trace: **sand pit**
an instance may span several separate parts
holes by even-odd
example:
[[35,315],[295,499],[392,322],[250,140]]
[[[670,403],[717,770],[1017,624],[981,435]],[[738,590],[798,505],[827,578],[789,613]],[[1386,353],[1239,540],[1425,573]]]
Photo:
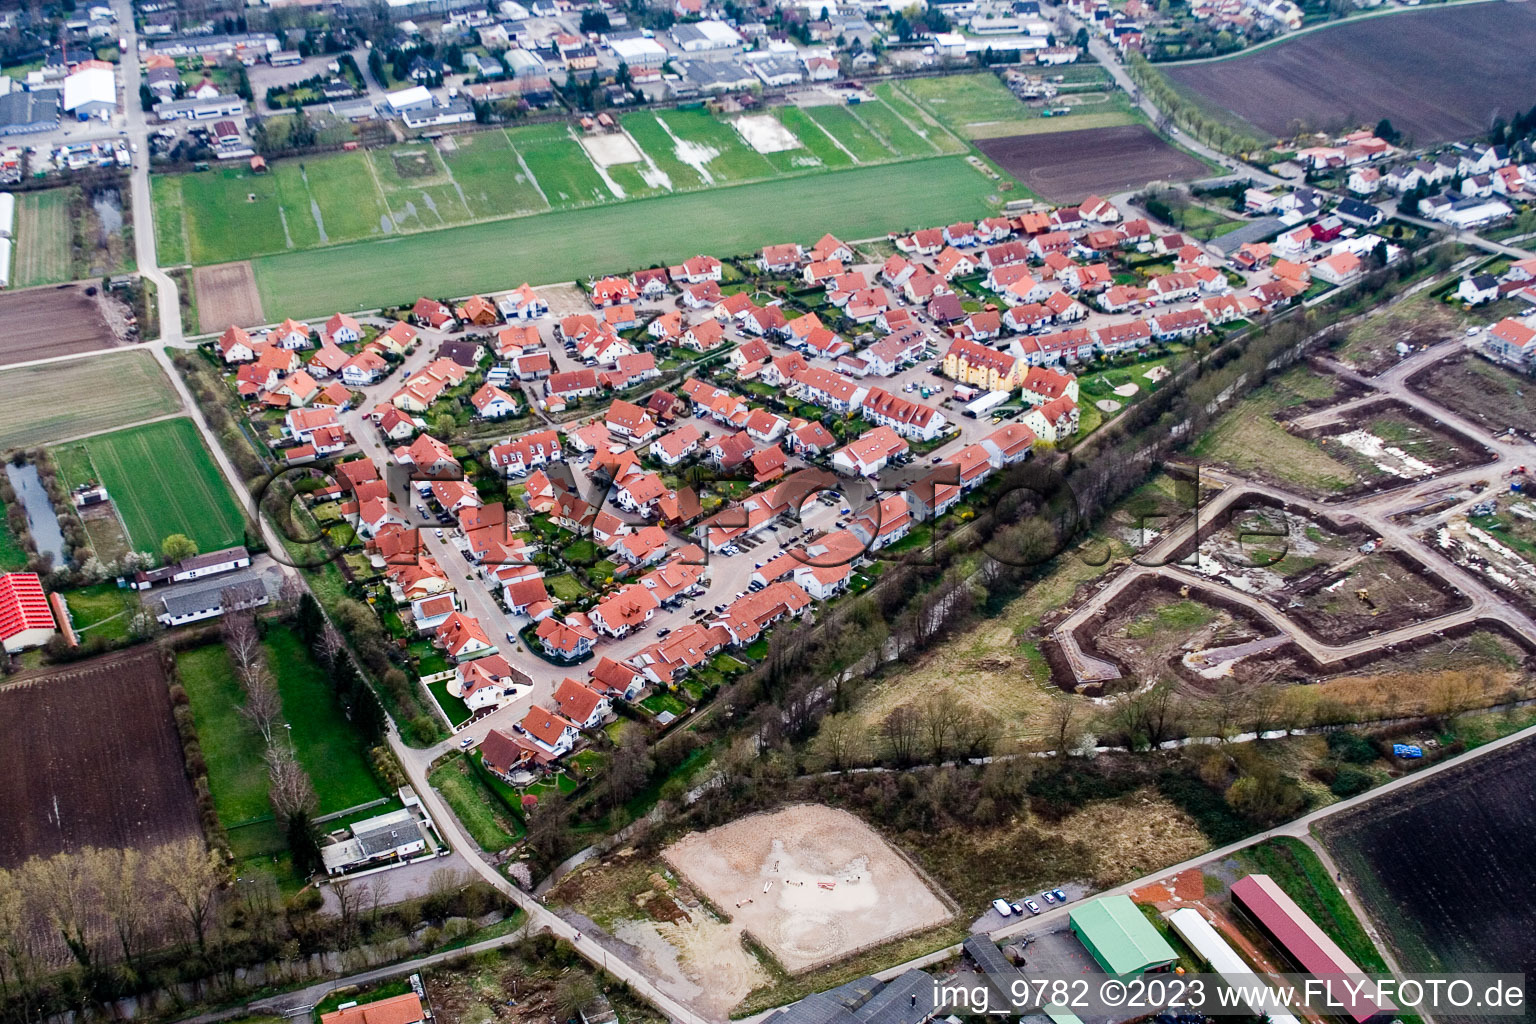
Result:
[[949,910],[906,862],[874,830],[850,813],[818,805],[803,805],[742,819],[704,833],[692,833],[663,852],[664,860],[777,958],[787,971],[801,972],[908,934],[938,926],[952,917]]
[[1129,382],[1115,388],[1113,393],[1123,398],[1127,398],[1136,394],[1140,389],[1138,385]]
[[801,148],[799,140],[788,128],[772,115],[751,115],[738,118],[733,122],[737,131],[753,149],[760,153],[772,153]]
[[630,137],[623,133],[582,136],[579,140],[581,145],[595,164],[600,168],[614,165],[641,162],[642,156]]
[[1171,371],[1164,365],[1160,365],[1152,368],[1145,372],[1142,376],[1149,381],[1155,383],[1160,381],[1169,376]]
[[1121,403],[1115,400],[1103,399],[1095,402],[1096,407],[1101,411],[1105,413],[1114,413],[1119,411],[1121,407]]

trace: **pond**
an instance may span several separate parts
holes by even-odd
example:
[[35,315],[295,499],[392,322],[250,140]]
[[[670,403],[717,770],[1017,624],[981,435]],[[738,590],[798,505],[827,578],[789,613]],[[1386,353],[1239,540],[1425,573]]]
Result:
[[19,466],[7,462],[5,469],[11,484],[26,513],[30,531],[39,553],[52,553],[55,567],[66,564],[65,540],[57,522],[57,517],[46,490],[35,467],[29,464]]

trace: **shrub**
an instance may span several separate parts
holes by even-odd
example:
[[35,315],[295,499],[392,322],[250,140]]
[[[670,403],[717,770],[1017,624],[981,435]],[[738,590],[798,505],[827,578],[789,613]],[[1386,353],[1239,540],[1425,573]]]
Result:
[[1351,764],[1367,764],[1376,760],[1378,756],[1376,749],[1368,739],[1358,733],[1347,731],[1337,731],[1328,733],[1327,744],[1330,754],[1341,761]]
[[1339,769],[1330,787],[1330,791],[1336,796],[1344,798],[1356,795],[1369,789],[1373,783],[1371,775],[1362,769],[1349,765],[1345,765]]

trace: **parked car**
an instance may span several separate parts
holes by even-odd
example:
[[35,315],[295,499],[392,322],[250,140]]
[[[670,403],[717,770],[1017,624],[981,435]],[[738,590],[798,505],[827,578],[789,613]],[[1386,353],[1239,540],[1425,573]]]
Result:
[[1031,898],[1027,898],[1023,901],[1025,906],[1031,914],[1038,914],[1041,912],[1039,906]]
[[668,636],[673,631],[669,628],[662,628],[657,631],[656,635],[658,639]]
[[1048,890],[1042,892],[1042,896],[1046,904],[1053,904],[1055,901],[1053,893]]
[[466,736],[461,739],[459,746],[462,748],[467,748],[473,745],[474,740],[472,736]]
[[1014,915],[1022,916],[1023,911],[1018,903],[1010,901],[1009,905]]
[[992,903],[993,908],[1001,917],[1008,917],[1012,915],[1012,905],[1007,901],[1001,898],[997,898]]
[[1058,901],[1064,903],[1067,901],[1067,897],[1063,890],[1059,889],[1052,890],[1054,895]]

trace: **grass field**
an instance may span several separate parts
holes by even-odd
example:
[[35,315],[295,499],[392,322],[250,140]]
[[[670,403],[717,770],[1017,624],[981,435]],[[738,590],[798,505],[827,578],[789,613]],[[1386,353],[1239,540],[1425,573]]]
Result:
[[929,156],[942,151],[935,143],[922,135],[892,108],[883,102],[873,102],[846,109],[892,153],[901,157]]
[[74,629],[83,638],[101,636],[109,640],[119,640],[129,636],[132,620],[140,608],[138,591],[109,582],[63,592]]
[[936,118],[922,107],[896,83],[882,83],[875,86],[873,91],[890,109],[939,150],[946,153],[957,153],[966,151],[966,143],[948,129]]
[[847,151],[860,163],[876,163],[890,158],[890,151],[844,106],[818,106],[806,108],[806,113],[819,125],[838,140]]
[[[785,106],[775,109],[778,120],[788,128],[799,140],[807,153],[820,161],[824,167],[835,169],[853,166],[853,159],[809,114],[805,109],[795,106]],[[791,160],[798,151],[791,150],[783,153],[769,155],[769,159],[777,158]]]
[[622,126],[634,141],[668,177],[674,190],[684,190],[698,188],[703,185],[703,180],[695,168],[678,158],[675,151],[676,145],[654,113],[646,111],[625,115],[621,120]]
[[1284,409],[1305,400],[1310,386],[1310,371],[1303,367],[1286,373],[1266,384],[1220,418],[1192,449],[1193,456],[1221,463],[1242,472],[1261,473],[1280,482],[1302,486],[1315,492],[1332,493],[1344,490],[1356,482],[1356,475],[1351,468],[1330,455],[1317,442],[1289,433],[1274,417]]
[[460,188],[471,213],[476,219],[508,214],[540,212],[548,209],[548,203],[532,180],[523,170],[505,132],[486,132],[456,136],[453,149],[441,156]]
[[10,529],[5,517],[6,505],[0,501],[0,572],[24,570],[28,559],[27,553]]
[[719,121],[704,110],[670,110],[657,113],[679,140],[715,151],[705,162],[705,169],[716,184],[773,177],[774,170],[765,157],[750,147],[732,126]]
[[965,138],[992,137],[987,130],[999,124],[1038,118],[1035,112],[1031,111],[1005,87],[998,77],[989,72],[945,77],[914,79],[902,83],[902,88],[931,114]]
[[550,205],[570,207],[610,201],[614,198],[603,182],[586,153],[571,135],[568,127],[564,123],[516,128],[506,132],[513,146],[541,188]]
[[286,721],[292,726],[291,737],[301,762],[310,775],[318,798],[318,812],[324,814],[339,811],[388,795],[378,783],[368,764],[366,747],[336,703],[323,666],[315,661],[296,633],[284,625],[270,628],[264,640],[268,661],[278,681]]
[[444,798],[460,822],[484,851],[493,852],[505,849],[515,843],[517,826],[498,804],[495,797],[478,777],[473,768],[464,757],[460,756],[449,760],[430,775],[429,782]]
[[181,685],[186,689],[200,741],[208,766],[209,787],[220,821],[229,829],[271,814],[267,796],[268,784],[261,736],[242,719],[237,709],[244,699],[225,648],[218,643],[178,653],[177,662]]
[[23,193],[17,197],[13,277],[14,287],[20,288],[73,280],[73,261],[71,249],[70,200],[71,190],[62,188]]
[[188,249],[184,221],[183,178],[179,176],[153,175],[151,181],[155,218],[156,261],[163,267],[173,267],[188,263]]
[[458,295],[507,286],[509,279],[547,283],[584,277],[596,267],[615,271],[682,259],[699,252],[723,255],[752,251],[781,239],[809,241],[828,231],[852,239],[986,215],[992,183],[961,159],[949,158],[915,164],[898,164],[741,186],[727,195],[699,192],[638,200],[610,208],[551,213],[519,220],[514,236],[506,223],[492,222],[368,243],[266,257],[253,262],[264,307],[276,314],[300,316],[397,303],[410,294]]
[[181,408],[179,398],[151,354],[139,350],[95,358],[0,370],[0,394],[27,396],[27,401],[0,404],[0,450],[42,443],[93,432],[109,430],[147,418],[175,412]]
[[246,515],[227,486],[191,419],[178,418],[91,437],[84,443],[97,477],[108,489],[127,528],[134,550],[158,552],[165,536],[179,532],[193,539],[205,553],[242,542],[245,533]]

